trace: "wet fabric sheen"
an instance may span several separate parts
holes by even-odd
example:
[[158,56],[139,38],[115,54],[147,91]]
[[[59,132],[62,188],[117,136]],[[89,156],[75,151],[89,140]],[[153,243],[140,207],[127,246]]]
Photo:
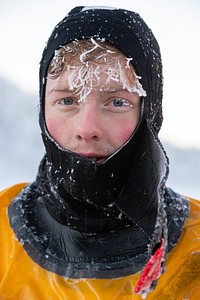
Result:
[[[11,299],[14,300],[45,300],[49,299],[60,300],[86,300],[138,300],[142,297],[134,294],[134,287],[139,275],[134,275],[128,276],[118,279],[99,279],[95,280],[91,279],[79,280],[67,279],[47,271],[33,262],[31,258],[27,255],[23,247],[16,239],[13,232],[10,227],[7,212],[7,207],[12,199],[18,194],[24,185],[20,184],[1,192],[0,197],[0,299],[5,300]],[[146,300],[180,300],[184,299],[199,300],[200,296],[200,243],[199,239],[200,233],[200,202],[190,199],[190,215],[186,223],[179,244],[170,253],[167,257],[166,266],[167,272],[160,277],[158,284],[155,290],[147,296]]]

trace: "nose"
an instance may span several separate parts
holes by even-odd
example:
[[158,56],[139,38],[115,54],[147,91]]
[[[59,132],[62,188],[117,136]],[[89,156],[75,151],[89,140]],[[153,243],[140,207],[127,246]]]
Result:
[[81,106],[80,110],[77,117],[77,121],[75,135],[78,140],[82,140],[86,142],[94,141],[98,141],[101,140],[103,134],[102,131],[103,121],[101,115],[101,113],[97,107],[91,103],[83,103]]

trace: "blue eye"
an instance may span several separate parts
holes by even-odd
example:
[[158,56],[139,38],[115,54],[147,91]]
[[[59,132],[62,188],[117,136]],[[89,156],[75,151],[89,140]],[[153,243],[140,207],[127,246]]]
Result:
[[75,102],[74,101],[73,99],[69,97],[70,98],[64,98],[63,100],[63,104],[67,105],[71,105]]
[[121,99],[117,99],[117,98],[113,100],[113,105],[117,107],[120,107],[124,105],[124,101]]

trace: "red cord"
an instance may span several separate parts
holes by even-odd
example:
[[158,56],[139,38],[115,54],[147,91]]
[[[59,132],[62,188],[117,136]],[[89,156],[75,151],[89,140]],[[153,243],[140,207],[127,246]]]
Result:
[[164,239],[162,238],[160,247],[156,250],[154,254],[152,255],[147,263],[144,268],[136,285],[134,291],[139,294],[143,293],[147,293],[151,290],[150,289],[152,282],[159,278],[162,273],[162,265],[164,254]]

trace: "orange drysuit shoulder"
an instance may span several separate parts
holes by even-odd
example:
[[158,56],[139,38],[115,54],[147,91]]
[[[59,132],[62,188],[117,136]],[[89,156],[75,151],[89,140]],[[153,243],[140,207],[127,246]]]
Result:
[[[136,300],[141,299],[141,296],[134,294],[134,287],[139,277],[139,274],[124,277],[117,279],[90,279],[76,280],[64,278],[48,271],[36,264],[26,253],[23,247],[16,238],[10,226],[7,211],[7,207],[12,199],[17,195],[26,184],[20,184],[7,189],[0,193],[0,300],[47,300],[51,299],[60,300]],[[190,199],[190,215],[185,224],[181,238],[178,244],[170,253],[167,258],[166,265],[166,271],[160,278],[157,286],[155,290],[147,296],[146,300],[180,300],[185,299],[196,300],[200,300],[200,202]]]

